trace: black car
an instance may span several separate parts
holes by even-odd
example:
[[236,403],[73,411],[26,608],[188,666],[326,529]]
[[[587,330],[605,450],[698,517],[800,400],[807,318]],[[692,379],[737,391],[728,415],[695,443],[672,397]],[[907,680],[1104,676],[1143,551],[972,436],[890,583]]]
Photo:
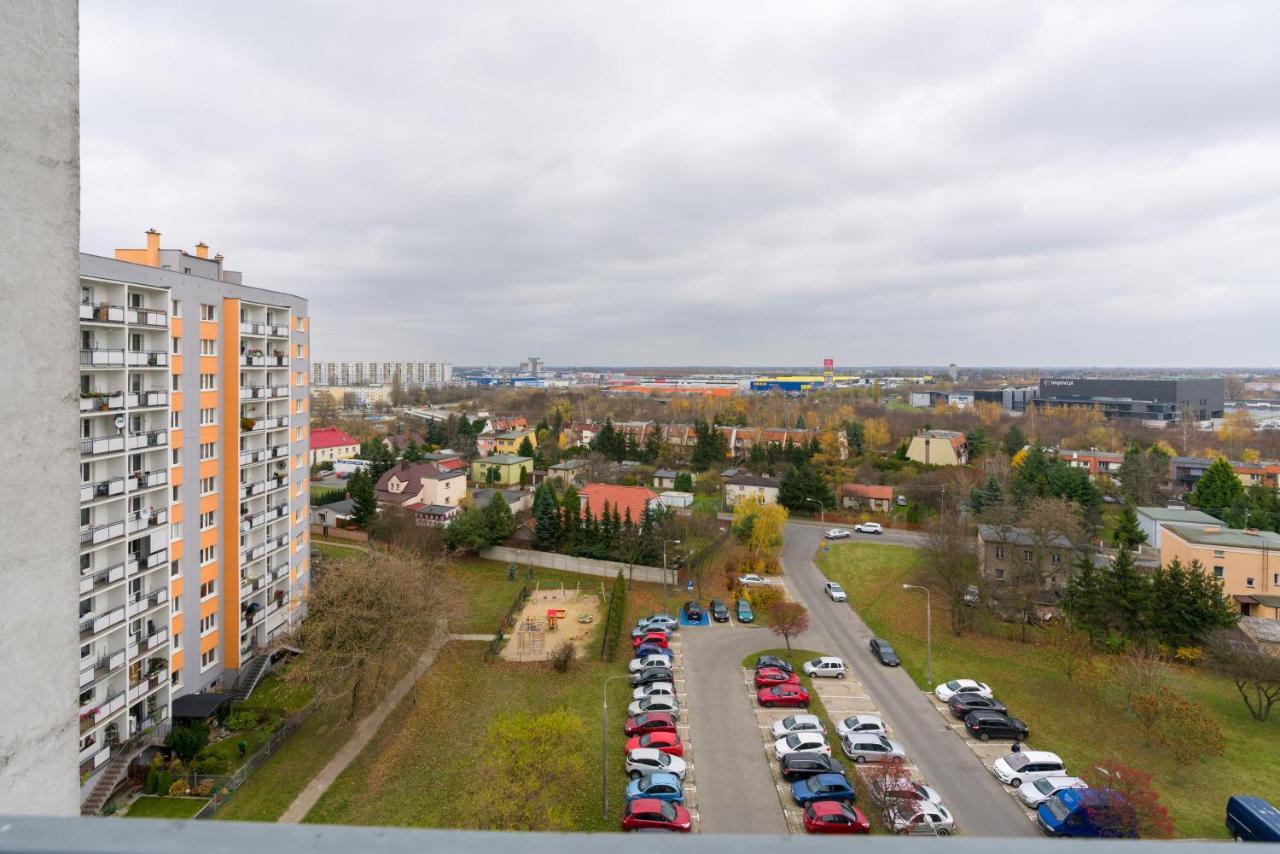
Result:
[[797,752],[785,755],[780,761],[780,769],[781,775],[785,780],[792,781],[806,778],[820,774],[828,773],[843,774],[844,770],[840,763],[829,756],[816,753]]
[[989,698],[973,693],[957,693],[948,702],[948,706],[952,714],[960,720],[964,720],[971,711],[992,711],[1007,715],[1007,707],[993,698]]
[[774,656],[765,655],[758,657],[754,669],[759,670],[763,668],[777,668],[789,673],[795,672],[789,663],[782,659]]
[[965,719],[966,728],[973,735],[983,741],[987,741],[993,738],[1008,738],[1016,740],[1024,740],[1028,737],[1029,731],[1026,725],[1021,720],[993,711],[975,711],[969,713]]
[[883,666],[899,666],[900,662],[895,652],[892,647],[887,641],[877,638],[873,638],[870,642],[870,649]]
[[730,617],[729,612],[725,604],[719,599],[712,599],[709,605],[709,609],[712,619],[718,622],[729,622]]
[[644,668],[630,676],[630,684],[634,687],[660,682],[674,682],[671,668],[660,666],[653,666]]
[[704,611],[700,604],[693,600],[684,603],[683,610],[687,619],[691,622],[700,622],[704,616]]

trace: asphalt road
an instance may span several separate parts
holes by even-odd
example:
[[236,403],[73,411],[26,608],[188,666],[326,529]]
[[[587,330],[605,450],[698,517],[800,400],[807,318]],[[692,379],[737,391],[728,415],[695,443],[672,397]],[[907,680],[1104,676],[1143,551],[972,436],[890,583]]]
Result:
[[[841,656],[859,679],[915,765],[931,786],[938,790],[965,835],[980,837],[1038,836],[1037,831],[976,756],[949,730],[922,692],[902,669],[882,667],[870,654],[867,643],[873,635],[855,611],[846,604],[832,602],[822,590],[826,579],[811,560],[821,541],[823,526],[793,523],[786,526],[782,560],[790,593],[810,610],[811,630],[793,643],[799,646]],[[886,544],[921,545],[922,535],[890,530],[881,536],[864,536],[865,540]],[[700,775],[709,751],[699,745]]]

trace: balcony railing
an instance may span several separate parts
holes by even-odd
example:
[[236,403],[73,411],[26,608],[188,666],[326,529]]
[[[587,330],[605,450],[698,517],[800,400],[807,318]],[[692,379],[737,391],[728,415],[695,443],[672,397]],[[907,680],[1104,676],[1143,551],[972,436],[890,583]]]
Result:
[[157,327],[168,327],[168,314],[164,311],[152,309],[128,308],[127,319],[131,325],[143,325]]
[[267,365],[273,367],[288,367],[290,363],[290,359],[289,356],[276,354],[267,357]]
[[169,633],[167,627],[158,629],[147,635],[130,636],[128,646],[126,650],[128,660],[132,661],[142,654],[152,652],[169,641]]
[[131,433],[129,437],[128,448],[132,450],[154,447],[164,447],[168,445],[168,429],[158,429]]
[[169,364],[169,353],[163,350],[151,351],[140,351],[130,350],[127,355],[127,362],[129,366],[138,367],[163,367]]
[[266,334],[272,337],[279,337],[286,338],[290,336],[290,331],[287,325],[268,325]]
[[82,635],[87,634],[95,635],[123,622],[126,618],[125,607],[122,605],[100,614],[89,614],[80,618],[80,630]]
[[266,544],[261,544],[241,552],[241,562],[243,566],[262,558],[266,555],[267,548]]
[[122,563],[96,572],[89,573],[82,575],[79,584],[79,591],[80,595],[87,594],[97,588],[102,588],[124,580],[126,576],[126,564]]
[[145,554],[138,554],[138,564],[143,569],[153,569],[167,563],[169,558],[169,551],[167,546]]
[[266,482],[266,487],[268,492],[274,491],[288,486],[289,481],[287,475],[278,475],[273,477],[268,478]]
[[125,396],[123,392],[82,392],[80,400],[79,409],[81,413],[114,411],[123,409],[125,405]]
[[82,457],[90,457],[125,451],[125,438],[121,436],[105,436],[80,440],[80,451]]
[[82,528],[80,532],[80,545],[98,545],[123,536],[126,531],[125,521],[118,521],[90,527]]
[[241,400],[254,399],[265,399],[267,395],[267,390],[265,387],[243,386],[240,389],[239,396]]
[[240,324],[240,330],[241,334],[246,334],[250,335],[263,336],[267,334],[267,325],[263,323],[251,322],[242,322]]
[[152,488],[164,485],[168,483],[168,469],[155,470],[135,473],[129,477],[129,485],[131,490],[139,490]]
[[287,456],[289,452],[289,448],[288,445],[283,444],[271,447],[270,454],[272,458],[278,458]]
[[250,531],[265,524],[267,520],[265,512],[261,512],[254,514],[248,514],[241,518],[241,531],[244,532]]
[[168,520],[168,512],[167,507],[147,510],[142,510],[129,514],[126,518],[129,534],[133,534],[151,527],[167,524]]
[[259,449],[241,452],[240,457],[240,465],[242,466],[265,462],[269,457],[269,453],[266,448]]
[[247,367],[265,367],[267,363],[267,358],[265,355],[257,354],[242,353],[240,357],[240,365]]
[[168,405],[169,399],[169,392],[162,390],[150,390],[148,391],[139,392],[128,394],[128,404],[130,408],[140,408],[164,406]]
[[104,652],[100,654],[95,658],[82,659],[79,677],[79,687],[83,688],[98,679],[123,666],[126,660],[126,651],[122,649],[112,653]]
[[125,319],[125,310],[123,306],[110,305],[105,303],[95,304],[81,303],[79,307],[79,320],[87,321],[117,323],[123,323]]
[[80,349],[80,366],[85,367],[122,367],[125,363],[125,351],[121,349],[93,349]]
[[262,494],[266,491],[266,484],[263,482],[258,482],[254,483],[245,483],[240,485],[239,496],[242,500],[250,497]]
[[288,546],[289,542],[289,536],[285,534],[268,540],[265,545],[267,554],[270,554],[280,550],[280,549]]
[[262,420],[266,430],[271,430],[289,426],[289,416],[286,415],[282,416],[272,416]]
[[268,392],[267,397],[271,399],[283,398],[289,395],[289,385],[279,385],[277,386],[272,386],[267,389]]
[[112,496],[122,495],[125,488],[125,478],[114,478],[107,480],[81,485],[80,497],[81,502],[85,502]]

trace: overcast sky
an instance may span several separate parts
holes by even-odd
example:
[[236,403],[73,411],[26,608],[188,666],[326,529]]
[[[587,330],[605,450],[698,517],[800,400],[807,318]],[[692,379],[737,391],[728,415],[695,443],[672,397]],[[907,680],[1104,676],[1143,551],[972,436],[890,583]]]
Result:
[[1273,365],[1280,362],[1280,3],[1012,3],[542,2],[140,3],[82,0],[82,249],[97,254],[142,243],[145,228],[158,228],[167,247],[206,242],[250,283],[310,298],[316,359],[447,359],[458,364],[513,364],[532,354],[554,364],[836,364]]

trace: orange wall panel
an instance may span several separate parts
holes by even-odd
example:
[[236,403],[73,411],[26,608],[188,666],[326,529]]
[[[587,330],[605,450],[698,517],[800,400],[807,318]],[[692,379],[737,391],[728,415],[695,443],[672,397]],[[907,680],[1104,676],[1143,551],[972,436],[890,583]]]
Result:
[[171,408],[176,411],[183,411],[184,403],[184,396],[182,392],[171,392],[170,399]]
[[171,504],[169,514],[171,523],[176,524],[181,524],[184,516],[184,506],[182,502]]
[[170,543],[170,555],[171,561],[175,562],[180,561],[184,554],[184,542],[181,540],[177,540]]
[[180,465],[174,466],[170,469],[170,483],[174,486],[181,486],[183,482],[183,467]]
[[176,635],[181,633],[183,631],[185,623],[185,615],[179,613],[171,617],[171,633]]
[[200,651],[202,655],[206,652],[218,645],[220,632],[216,630],[200,639]]
[[[217,425],[209,425],[199,427],[198,432],[198,439],[201,444],[215,442],[219,437],[220,432]],[[216,393],[202,393],[200,403],[202,408],[213,408],[217,406]],[[207,394],[212,395],[211,399],[206,401],[205,396]]]
[[198,501],[199,505],[199,512],[202,514],[207,512],[211,512],[216,510],[219,504],[220,495],[217,491],[210,494],[201,496]]
[[170,358],[171,374],[180,375],[183,369],[183,356],[176,354],[171,354]]
[[179,576],[172,579],[170,583],[170,594],[171,598],[176,598],[182,595],[185,577]]
[[184,431],[180,430],[171,430],[169,440],[171,447],[181,449],[184,445]]
[[216,594],[201,602],[199,609],[201,619],[216,613],[219,609],[219,597]]
[[199,532],[199,544],[201,549],[207,548],[215,545],[218,541],[219,528],[216,526],[213,528]]
[[240,567],[239,530],[239,449],[240,417],[239,333],[240,299],[224,298],[221,313],[224,323],[221,341],[221,355],[224,372],[219,382],[222,403],[220,423],[222,434],[221,476],[223,505],[221,529],[225,534],[222,588],[226,596],[226,607],[222,613],[222,625],[226,640],[221,656],[224,666],[230,669],[240,669],[239,621],[240,617],[239,580]]
[[219,575],[219,562],[216,560],[199,568],[198,579],[199,584],[203,584],[218,577]]
[[184,650],[177,650],[172,653],[170,666],[171,672],[180,672],[184,662]]
[[[201,479],[218,475],[220,470],[218,459],[212,459],[206,460],[200,462],[198,472]],[[229,458],[234,462],[238,462],[238,454],[224,455],[225,458]]]
[[183,318],[175,317],[170,317],[170,332],[173,337],[182,337],[183,334],[184,322]]
[[[203,339],[214,339],[218,337],[219,327],[217,321],[198,321],[198,327],[199,337]],[[239,318],[238,300],[235,300],[237,307],[235,316],[237,324],[236,328],[238,329],[238,316]]]

